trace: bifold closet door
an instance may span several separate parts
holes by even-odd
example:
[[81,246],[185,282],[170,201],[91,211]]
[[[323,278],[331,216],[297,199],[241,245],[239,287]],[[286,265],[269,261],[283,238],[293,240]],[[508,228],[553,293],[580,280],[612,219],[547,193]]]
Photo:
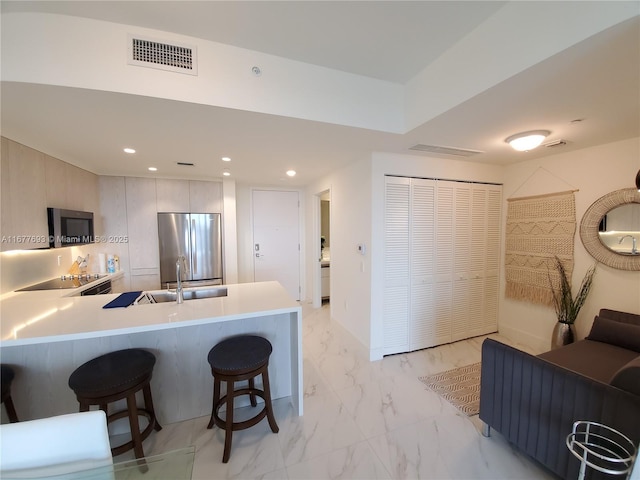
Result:
[[385,193],[385,244],[384,349],[386,354],[410,351],[436,345],[434,295],[435,235],[435,194],[436,182],[432,180],[387,177]]
[[384,238],[384,307],[383,311],[384,355],[409,351],[409,326],[410,282],[409,259],[410,251],[409,226],[411,182],[410,178],[392,177],[385,177]]
[[436,181],[423,179],[412,179],[411,186],[409,226],[410,232],[410,258],[409,268],[410,272],[409,341],[409,350],[415,350],[437,345],[436,332],[434,278],[436,252],[435,237],[436,225],[435,212],[436,190]]
[[411,351],[497,331],[502,187],[475,183],[396,177],[386,177],[384,221],[385,241],[384,292],[384,354]]
[[497,331],[497,320],[499,277],[500,230],[501,212],[501,186],[478,184],[459,184],[455,189],[454,212],[454,266],[452,340],[456,341]]

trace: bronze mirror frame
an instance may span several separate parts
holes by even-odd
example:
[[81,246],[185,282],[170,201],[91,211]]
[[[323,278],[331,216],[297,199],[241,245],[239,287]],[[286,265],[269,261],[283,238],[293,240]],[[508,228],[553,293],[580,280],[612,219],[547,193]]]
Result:
[[599,226],[604,215],[614,208],[627,204],[636,203],[640,203],[640,190],[633,188],[628,188],[614,191],[601,197],[592,204],[587,210],[583,216],[580,225],[580,234],[581,240],[586,250],[593,258],[602,263],[613,268],[624,270],[640,271],[640,255],[625,255],[616,253],[608,248],[600,241],[599,232]]

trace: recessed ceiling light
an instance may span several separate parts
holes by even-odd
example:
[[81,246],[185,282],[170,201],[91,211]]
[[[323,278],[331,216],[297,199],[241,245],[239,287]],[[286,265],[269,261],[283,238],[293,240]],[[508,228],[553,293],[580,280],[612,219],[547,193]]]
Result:
[[221,158],[221,160],[225,162],[230,162],[231,160],[231,158],[229,157],[225,157],[227,156]]
[[148,167],[149,172],[150,171],[154,171],[153,172],[157,171],[157,168],[155,167]]
[[296,175],[296,171],[294,170],[289,170],[285,173],[290,177],[292,177]]
[[223,176],[230,176],[231,174],[229,170],[228,169],[224,169],[223,172]]
[[136,150],[132,148],[126,147],[128,148],[124,148],[124,152],[130,154],[132,154],[136,152]]

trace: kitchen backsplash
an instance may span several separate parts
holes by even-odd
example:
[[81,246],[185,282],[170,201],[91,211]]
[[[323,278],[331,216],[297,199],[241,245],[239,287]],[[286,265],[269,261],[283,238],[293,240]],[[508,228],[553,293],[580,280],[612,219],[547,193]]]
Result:
[[19,250],[0,253],[0,294],[4,294],[27,286],[59,276],[68,272],[74,261],[80,256],[84,257],[89,254],[87,273],[99,273],[98,253],[104,253],[104,246],[93,244],[76,247],[36,250]]

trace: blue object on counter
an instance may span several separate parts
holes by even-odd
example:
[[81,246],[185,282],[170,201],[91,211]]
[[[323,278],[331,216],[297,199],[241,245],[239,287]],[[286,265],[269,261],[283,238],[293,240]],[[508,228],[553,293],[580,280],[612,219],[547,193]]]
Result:
[[128,292],[123,293],[113,300],[107,304],[102,307],[104,308],[112,308],[125,307],[125,308],[134,303],[137,298],[141,295],[142,291],[134,291]]

